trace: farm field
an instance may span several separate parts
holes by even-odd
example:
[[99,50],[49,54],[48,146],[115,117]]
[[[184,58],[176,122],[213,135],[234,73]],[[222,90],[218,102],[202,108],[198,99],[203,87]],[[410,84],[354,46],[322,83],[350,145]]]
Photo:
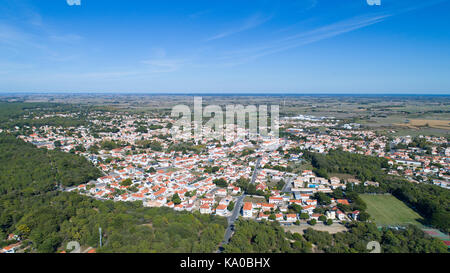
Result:
[[450,121],[448,120],[437,120],[417,119],[412,119],[406,124],[394,124],[398,126],[403,126],[414,129],[417,129],[421,127],[437,128],[438,129],[450,130]]
[[423,219],[420,215],[408,207],[401,201],[391,195],[379,195],[363,194],[359,196],[366,202],[367,206],[367,211],[375,221],[377,225],[381,226],[392,225],[404,225],[411,224],[419,226],[422,226],[419,220]]

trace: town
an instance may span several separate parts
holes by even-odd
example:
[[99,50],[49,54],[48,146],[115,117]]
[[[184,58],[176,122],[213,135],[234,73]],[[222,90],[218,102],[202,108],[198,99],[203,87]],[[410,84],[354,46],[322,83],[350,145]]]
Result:
[[[198,211],[203,214],[212,214],[228,217],[231,224],[239,216],[259,220],[277,221],[285,225],[313,224],[319,221],[330,224],[359,219],[359,211],[344,212],[340,207],[349,205],[350,200],[332,198],[328,204],[318,203],[318,195],[362,183],[365,186],[378,187],[378,182],[338,177],[324,178],[303,165],[302,150],[324,153],[334,149],[386,158],[390,166],[389,174],[407,177],[413,183],[430,183],[449,189],[450,148],[446,147],[447,139],[443,137],[414,137],[407,136],[390,139],[366,129],[360,129],[358,124],[343,124],[331,117],[316,118],[312,117],[281,118],[280,129],[287,134],[278,141],[261,139],[256,141],[243,138],[230,141],[209,141],[200,145],[188,144],[188,138],[183,141],[171,139],[170,128],[175,121],[171,117],[115,113],[94,113],[89,118],[98,130],[82,127],[74,127],[67,130],[61,127],[44,126],[30,128],[33,133],[19,137],[38,146],[83,155],[99,167],[105,175],[96,180],[82,185],[61,189],[65,191],[75,191],[94,198],[118,201],[141,201],[145,207],[169,207],[175,210]],[[324,132],[309,129],[318,127],[327,128]],[[425,151],[424,143],[430,144]],[[48,115],[41,118],[54,117]]]

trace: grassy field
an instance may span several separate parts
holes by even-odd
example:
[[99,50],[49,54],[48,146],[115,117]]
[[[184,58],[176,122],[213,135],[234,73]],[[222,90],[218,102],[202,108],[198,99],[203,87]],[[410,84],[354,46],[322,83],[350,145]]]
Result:
[[422,226],[418,220],[423,219],[420,215],[408,207],[401,201],[391,195],[374,195],[364,194],[360,196],[367,203],[367,211],[375,221],[377,225],[402,225],[411,224],[419,226]]
[[414,129],[418,129],[422,127],[434,128],[448,130],[450,129],[450,121],[448,120],[441,120],[421,119],[412,119],[406,124],[395,124],[393,125],[399,126],[403,126]]
[[260,196],[247,196],[249,195],[245,196],[244,200],[243,200],[244,202],[261,203],[265,203],[266,201],[266,199],[264,197]]
[[410,135],[411,137],[415,137],[421,135],[425,135],[436,136],[440,137],[441,136],[448,136],[450,131],[441,129],[425,127],[421,127],[420,129],[414,129],[406,127],[394,127],[390,129],[392,130],[396,130],[394,134],[391,135],[396,136],[401,136]]

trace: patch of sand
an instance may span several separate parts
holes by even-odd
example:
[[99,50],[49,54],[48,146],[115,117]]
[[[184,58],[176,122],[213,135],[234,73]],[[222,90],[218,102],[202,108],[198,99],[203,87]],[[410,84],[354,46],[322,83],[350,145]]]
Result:
[[326,231],[330,233],[331,234],[347,231],[347,228],[343,225],[336,223],[335,223],[331,225],[330,226],[319,223],[313,226],[303,223],[299,226],[295,225],[287,226],[283,226],[285,232],[289,231],[292,233],[296,233],[303,234],[303,231],[309,228],[311,228],[318,231]]

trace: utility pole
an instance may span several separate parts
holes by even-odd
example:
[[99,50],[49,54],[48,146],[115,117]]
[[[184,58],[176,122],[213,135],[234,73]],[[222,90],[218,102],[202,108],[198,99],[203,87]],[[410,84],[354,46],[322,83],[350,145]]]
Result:
[[99,234],[100,242],[99,240],[100,243],[100,247],[102,247],[102,230],[100,226],[99,229]]

